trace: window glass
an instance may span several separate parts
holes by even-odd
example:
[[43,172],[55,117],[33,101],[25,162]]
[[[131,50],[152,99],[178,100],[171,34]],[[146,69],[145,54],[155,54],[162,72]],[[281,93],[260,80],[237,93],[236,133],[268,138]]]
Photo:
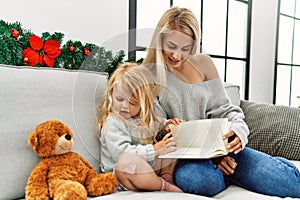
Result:
[[143,28],[141,29],[137,29],[136,32],[136,43],[137,47],[141,47],[148,48],[150,45],[151,40],[154,32],[155,28]]
[[231,0],[229,4],[229,10],[228,8],[229,13],[228,18],[229,22],[228,23],[228,48],[227,46],[228,56],[230,56],[244,58],[246,57],[247,27],[247,13],[248,5],[244,3],[232,0]]
[[279,32],[278,51],[278,62],[281,63],[291,63],[292,47],[293,26],[293,19],[285,16],[280,15]]
[[227,60],[227,70],[226,77],[227,75],[226,81],[237,85],[240,86],[240,91],[241,97],[244,97],[245,91],[245,79],[244,81],[245,73],[245,63],[244,61],[236,60]]
[[226,33],[226,21],[227,5],[226,0],[203,0],[203,20],[202,25],[203,23],[202,34],[202,44],[203,52],[205,52],[209,54],[220,55],[225,55]]
[[282,14],[291,15],[289,16],[294,16],[295,0],[281,0],[280,9],[280,13]]
[[300,18],[300,0],[297,0],[296,3],[296,11],[295,16],[296,18]]
[[299,107],[300,105],[300,98],[297,98],[297,96],[300,96],[300,86],[299,82],[300,78],[300,67],[293,67],[292,74],[292,82],[291,86],[292,84],[291,93],[291,106],[295,107]]
[[216,67],[219,74],[219,76],[223,81],[225,78],[225,59],[217,58],[212,58],[213,61]]
[[136,60],[138,60],[142,58],[145,58],[146,57],[147,51],[136,51]]
[[300,20],[295,20],[295,24],[294,41],[293,58],[293,64],[295,64],[300,65]]
[[278,65],[277,68],[277,76],[276,95],[276,104],[280,105],[284,105],[289,106],[290,82],[290,81],[291,75],[290,70],[291,72],[291,67],[289,66]]
[[136,45],[142,47],[147,47],[151,44],[150,43],[154,29],[156,26],[160,18],[163,14],[170,6],[170,1],[164,0],[165,1],[157,0],[138,0],[137,3],[137,10],[136,25],[137,29],[136,38]]
[[170,6],[170,1],[164,0],[165,1],[157,0],[150,0],[152,1],[146,0],[138,0],[137,3],[137,19],[136,17],[137,24],[137,28],[155,28],[159,20],[162,15]]

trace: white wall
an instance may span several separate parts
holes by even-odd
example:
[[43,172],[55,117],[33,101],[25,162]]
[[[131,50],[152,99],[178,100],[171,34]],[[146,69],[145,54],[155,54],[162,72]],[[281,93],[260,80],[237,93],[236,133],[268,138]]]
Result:
[[274,75],[274,69],[276,41],[276,31],[278,0],[253,0],[252,15],[251,47],[250,66],[250,83],[249,98],[250,100],[263,102],[272,103],[273,99]]
[[[119,49],[127,50],[127,41],[125,37],[128,30],[128,1],[120,0],[50,0],[9,0],[1,3],[0,10],[0,19],[10,22],[20,21],[26,29],[30,29],[34,33],[41,36],[41,33],[47,31],[51,33],[59,32],[65,33],[64,42],[70,39],[75,40],[79,40],[84,43],[94,43],[102,46],[106,46],[109,50],[118,51],[114,48],[118,43]],[[120,39],[120,35],[122,35],[122,39]]]

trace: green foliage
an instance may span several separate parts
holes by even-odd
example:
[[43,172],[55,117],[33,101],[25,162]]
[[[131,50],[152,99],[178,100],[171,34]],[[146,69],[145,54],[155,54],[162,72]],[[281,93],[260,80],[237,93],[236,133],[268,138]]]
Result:
[[[48,32],[43,32],[40,37],[44,42],[48,40],[55,40],[61,43],[61,53],[55,60],[54,67],[58,68],[62,68],[76,70],[86,70],[102,72],[113,73],[120,63],[126,62],[128,61],[141,63],[142,59],[136,61],[134,57],[130,57],[128,60],[124,61],[125,53],[122,49],[118,52],[114,53],[105,49],[104,47],[100,47],[94,44],[88,43],[83,43],[79,41],[70,40],[62,44],[64,36],[64,34],[59,32],[54,32],[52,35]],[[30,48],[28,37],[35,34],[30,31],[23,28],[21,22],[10,23],[0,20],[0,64],[13,65],[21,66],[26,64],[23,60],[22,53],[23,49]],[[17,36],[12,34],[14,29],[18,32]],[[40,64],[36,64],[37,67],[41,66]]]
[[[10,65],[21,65],[23,64],[22,57],[22,53],[23,47],[27,45],[28,43],[28,39],[27,41],[28,36],[32,34],[30,31],[26,30],[21,27],[21,23],[17,22],[13,23],[7,23],[2,20],[0,20],[0,63]],[[14,29],[19,30],[20,36],[16,38],[12,36],[12,30]]]

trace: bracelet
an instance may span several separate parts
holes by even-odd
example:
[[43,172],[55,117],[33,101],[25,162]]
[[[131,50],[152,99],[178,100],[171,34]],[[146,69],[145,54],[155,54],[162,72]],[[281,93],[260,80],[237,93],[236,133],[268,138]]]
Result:
[[158,177],[161,179],[162,183],[161,191],[165,191],[165,181],[162,177]]

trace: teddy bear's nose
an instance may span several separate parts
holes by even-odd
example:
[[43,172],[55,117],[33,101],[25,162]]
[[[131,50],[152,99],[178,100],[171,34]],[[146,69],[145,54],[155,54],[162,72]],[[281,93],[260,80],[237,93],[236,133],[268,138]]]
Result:
[[66,140],[71,140],[71,136],[68,134],[65,135]]

